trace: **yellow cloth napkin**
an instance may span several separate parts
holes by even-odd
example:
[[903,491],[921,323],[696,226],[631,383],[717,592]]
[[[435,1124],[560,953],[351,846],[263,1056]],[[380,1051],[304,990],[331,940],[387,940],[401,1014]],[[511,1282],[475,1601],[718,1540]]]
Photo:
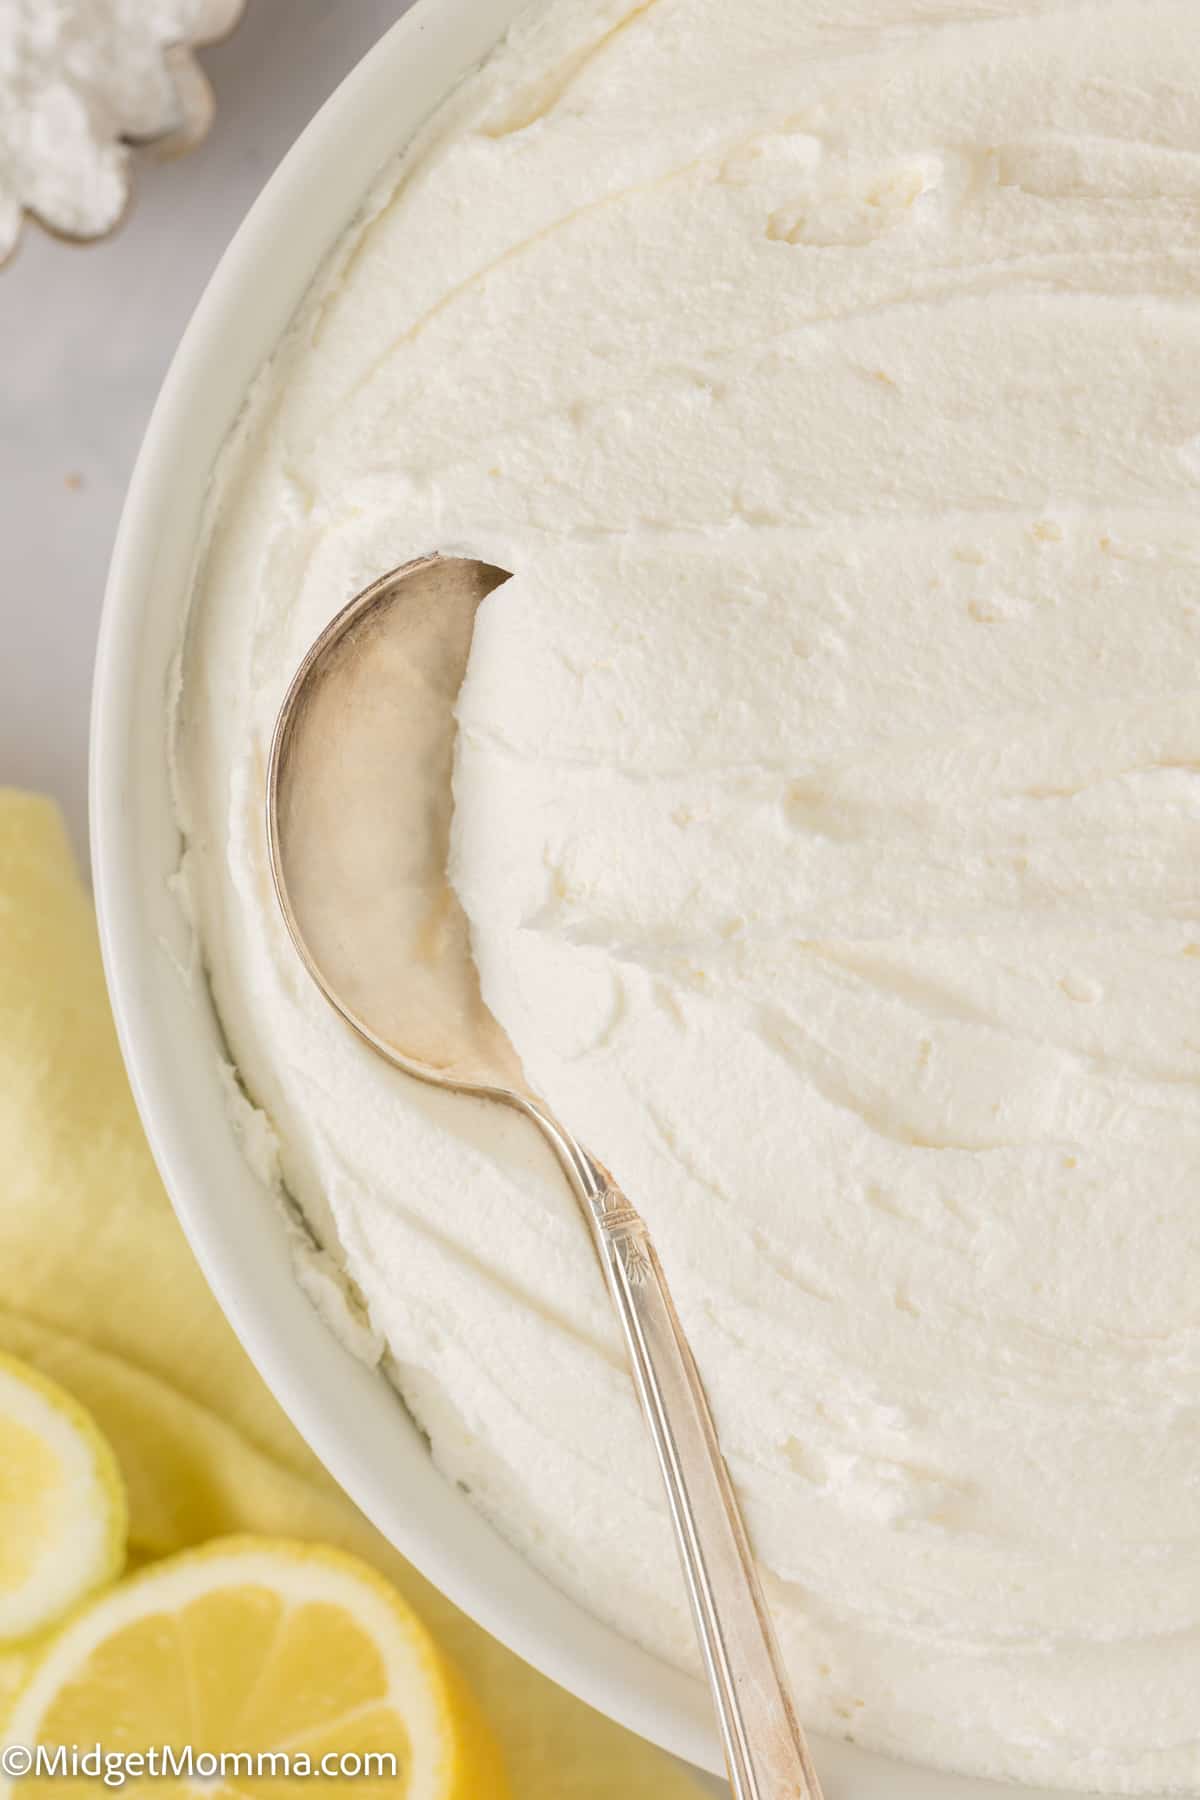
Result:
[[235,1530],[287,1535],[339,1544],[364,1556],[390,1576],[467,1673],[505,1743],[513,1786],[519,1800],[696,1800],[698,1788],[677,1766],[538,1675],[479,1630],[387,1546],[308,1451],[258,1378],[206,1287],[171,1211],[144,1141],[119,1055],[102,976],[91,904],[77,876],[58,810],[42,798],[0,788],[0,1348],[29,1359],[92,1409],[118,1453],[131,1496],[131,1553],[141,1561]]

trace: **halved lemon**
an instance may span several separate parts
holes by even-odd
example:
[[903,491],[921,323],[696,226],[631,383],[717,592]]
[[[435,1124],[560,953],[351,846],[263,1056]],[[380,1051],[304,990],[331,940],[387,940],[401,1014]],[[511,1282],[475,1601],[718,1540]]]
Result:
[[115,1456],[90,1415],[62,1388],[27,1365],[0,1354],[0,1649],[45,1630],[84,1597],[119,1574],[124,1558],[128,1511]]
[[[57,1748],[147,1755],[169,1746],[173,1760],[143,1785],[160,1800],[196,1790],[248,1800],[297,1800],[307,1776],[319,1775],[313,1795],[335,1782],[350,1800],[509,1800],[500,1753],[475,1704],[418,1619],[390,1584],[366,1564],[341,1552],[285,1540],[228,1538],[148,1567],[104,1594],[67,1624],[42,1655],[6,1722],[4,1742],[26,1748],[45,1747],[42,1773],[28,1790],[42,1800],[99,1788],[87,1765],[75,1779],[52,1761]],[[150,1764],[126,1770],[125,1793],[141,1787]],[[23,1782],[0,1778],[0,1796],[14,1796]]]

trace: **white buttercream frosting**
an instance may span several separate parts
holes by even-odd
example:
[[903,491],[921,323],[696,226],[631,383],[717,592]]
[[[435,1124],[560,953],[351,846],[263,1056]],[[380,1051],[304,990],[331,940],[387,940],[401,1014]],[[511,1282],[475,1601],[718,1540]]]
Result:
[[377,574],[434,547],[477,555],[515,572],[482,606],[460,712],[452,876],[468,913],[485,995],[554,1110],[611,1166],[651,1224],[712,1400],[808,1722],[935,1765],[1117,1793],[1200,1789],[1200,328],[1200,45],[1195,0],[566,0],[533,8],[400,163],[306,305],[225,457],[184,670],[180,782],[198,929],[240,1079],[273,1121],[284,1180],[364,1304],[437,1460],[539,1567],[588,1607],[677,1663],[695,1654],[657,1478],[588,1238],[550,1155],[516,1114],[423,1088],[378,1061],[332,1014],[301,969],[271,900],[261,819],[265,745],[288,678],[318,628]]

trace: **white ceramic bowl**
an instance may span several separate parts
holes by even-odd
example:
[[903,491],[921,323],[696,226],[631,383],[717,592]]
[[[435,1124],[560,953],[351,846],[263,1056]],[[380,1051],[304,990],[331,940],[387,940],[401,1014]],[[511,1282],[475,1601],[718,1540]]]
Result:
[[[336,92],[269,182],[221,262],[180,345],[154,411],[127,498],[108,584],[94,686],[91,779],[92,852],[105,964],[120,1037],[139,1107],[159,1168],[198,1260],[250,1356],[304,1437],[376,1526],[464,1611],[539,1669],[604,1713],[693,1763],[716,1771],[719,1757],[705,1690],[594,1619],[531,1569],[438,1472],[392,1389],[338,1346],[294,1282],[283,1225],[274,1204],[252,1176],[233,1137],[218,1076],[219,1033],[215,1017],[177,973],[189,952],[184,926],[167,886],[181,851],[165,761],[167,695],[182,634],[206,485],[214,459],[260,364],[270,354],[321,260],[350,220],[372,179],[461,75],[482,58],[519,10],[523,0],[419,0]],[[1014,1790],[915,1771],[842,1745],[818,1741],[814,1747],[832,1800],[977,1800]]]

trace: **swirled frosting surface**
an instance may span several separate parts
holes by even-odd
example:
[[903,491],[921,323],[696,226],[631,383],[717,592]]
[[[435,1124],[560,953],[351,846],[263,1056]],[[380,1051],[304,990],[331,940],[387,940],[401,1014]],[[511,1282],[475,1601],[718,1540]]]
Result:
[[534,8],[442,110],[377,194],[298,317],[224,459],[185,661],[179,759],[191,898],[218,1005],[244,1084],[277,1130],[283,1178],[356,1293],[438,1461],[537,1565],[594,1611],[680,1664],[695,1656],[662,1500],[594,1257],[553,1160],[518,1116],[416,1086],[372,1057],[322,1003],[287,944],[270,895],[260,817],[264,748],[287,679],[309,641],[347,597],[385,570],[438,546],[515,572],[483,605],[460,703],[452,864],[487,999],[550,1104],[613,1168],[651,1224],[710,1393],[808,1721],[932,1765],[1115,1793],[1200,1790],[1200,41],[1195,0],[566,0]]

